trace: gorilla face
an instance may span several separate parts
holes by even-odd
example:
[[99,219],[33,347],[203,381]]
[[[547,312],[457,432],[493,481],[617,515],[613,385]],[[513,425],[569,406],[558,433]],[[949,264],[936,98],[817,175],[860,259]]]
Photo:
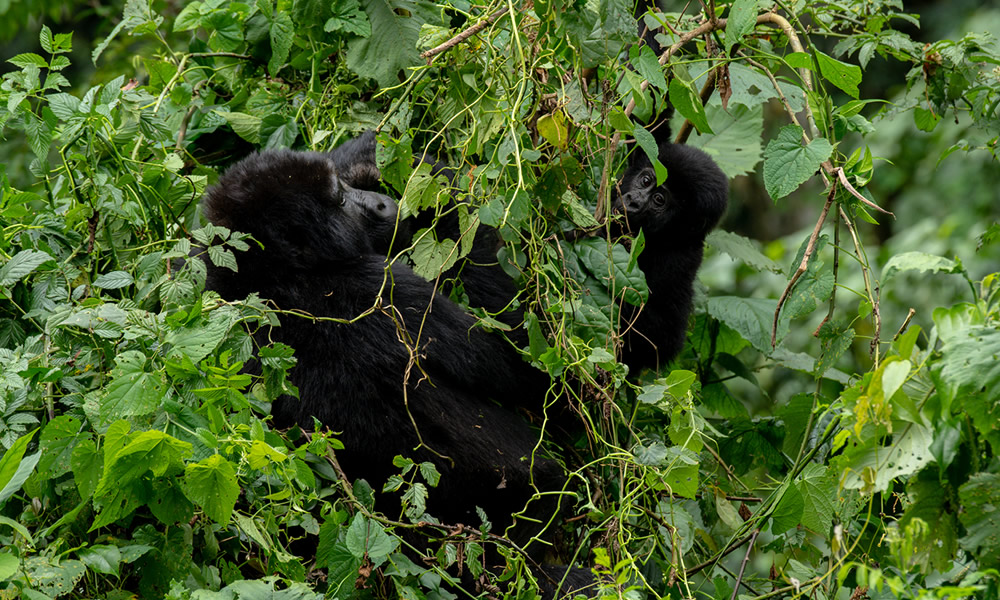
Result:
[[323,264],[339,264],[389,247],[396,225],[397,204],[390,198],[377,192],[353,188],[344,181],[330,157],[322,154],[287,151],[271,151],[253,155],[230,168],[208,192],[204,204],[205,215],[215,224],[250,234],[264,246],[262,260],[280,259],[282,269],[311,269]]
[[635,233],[642,229],[648,234],[654,234],[669,224],[679,208],[668,186],[669,179],[657,187],[655,170],[646,156],[642,153],[641,160],[634,161],[625,174],[619,187],[620,193],[613,206],[613,211],[624,216],[628,231]]
[[668,176],[663,185],[657,186],[655,170],[644,152],[635,150],[619,185],[619,196],[614,200],[613,211],[624,216],[627,231],[634,234],[641,228],[646,234],[647,243],[652,239],[664,244],[682,246],[700,244],[709,231],[716,225],[725,209],[728,193],[728,180],[711,158],[699,149],[684,145],[664,143],[659,146],[659,160],[668,170]]

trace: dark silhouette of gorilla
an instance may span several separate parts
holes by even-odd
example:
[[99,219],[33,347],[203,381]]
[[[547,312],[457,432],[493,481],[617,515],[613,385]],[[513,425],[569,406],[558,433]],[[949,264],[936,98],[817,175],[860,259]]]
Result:
[[668,177],[662,185],[657,186],[654,168],[644,151],[633,149],[629,164],[618,185],[618,193],[613,204],[613,212],[622,216],[615,229],[620,233],[636,234],[642,229],[646,245],[637,262],[645,275],[649,291],[648,301],[641,307],[623,307],[623,321],[630,325],[623,336],[622,361],[635,372],[644,368],[655,368],[673,359],[683,347],[693,299],[693,284],[702,259],[705,238],[718,222],[727,207],[728,179],[706,152],[693,147],[669,142],[669,129],[664,126],[657,159],[668,169]]
[[[626,170],[619,181],[611,212],[620,216],[611,229],[612,239],[644,232],[645,248],[637,261],[646,277],[650,299],[641,307],[624,306],[622,312],[624,329],[621,359],[635,373],[645,368],[656,368],[675,358],[683,346],[692,305],[694,280],[702,260],[705,238],[718,222],[726,209],[728,194],[728,179],[708,154],[696,148],[670,142],[669,111],[654,130],[658,146],[658,158],[668,171],[668,178],[658,187],[654,168],[644,151],[637,148],[633,150]],[[444,280],[459,275],[470,304],[496,314],[513,329],[506,334],[519,346],[527,345],[527,334],[520,326],[523,321],[523,310],[503,311],[517,293],[516,285],[497,263],[497,253],[502,243],[494,229],[480,225],[469,259],[459,273],[457,266],[443,275]],[[366,175],[363,183],[373,190],[379,190],[378,170],[375,164],[375,138],[371,131],[342,146],[346,166]],[[440,235],[457,239],[459,232],[457,219],[447,217],[436,225]],[[418,217],[403,224],[413,230],[431,225]],[[451,173],[439,163],[434,170],[451,178]]]
[[[227,300],[240,300],[255,291],[281,309],[300,311],[316,319],[283,314],[280,327],[258,332],[258,342],[278,341],[295,348],[298,362],[289,376],[300,392],[300,399],[282,397],[271,407],[276,425],[312,428],[314,417],[339,435],[345,447],[337,456],[349,478],[367,478],[376,488],[397,470],[391,460],[397,455],[434,463],[443,476],[428,500],[428,512],[446,523],[480,524],[475,508],[483,508],[499,534],[512,522],[511,513],[523,508],[536,490],[560,490],[566,478],[558,462],[533,454],[539,437],[514,410],[540,408],[545,388],[536,386],[540,373],[526,364],[504,339],[474,327],[475,320],[402,263],[386,264],[386,251],[395,235],[397,206],[393,200],[371,189],[374,161],[358,161],[357,152],[367,152],[368,140],[359,140],[328,154],[274,150],[255,154],[232,166],[207,193],[202,208],[212,224],[251,234],[260,243],[238,258],[239,272],[208,265],[208,286]],[[550,494],[533,502],[531,516],[545,523],[557,508]],[[513,530],[513,539],[521,544],[537,531],[537,525],[520,523]],[[569,570],[570,587],[592,583],[587,571]],[[543,570],[558,580],[564,569],[552,566]]]

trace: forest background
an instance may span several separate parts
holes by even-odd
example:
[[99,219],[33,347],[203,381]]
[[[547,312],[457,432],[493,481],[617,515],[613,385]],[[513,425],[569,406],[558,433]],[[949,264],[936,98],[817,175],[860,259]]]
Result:
[[[358,0],[84,2],[0,0],[3,53],[0,126],[0,597],[25,598],[451,598],[465,593],[447,583],[458,568],[479,569],[487,524],[460,531],[420,526],[434,473],[400,462],[401,513],[372,513],[372,492],[387,482],[343,482],[327,459],[338,445],[332,434],[303,439],[270,428],[265,415],[294,364],[293,348],[254,347],[246,330],[280,317],[260,298],[225,305],[204,290],[203,270],[171,267],[197,241],[208,244],[197,201],[225,166],[256,148],[327,149],[377,126],[386,188],[409,210],[454,210],[451,191],[411,162],[425,152],[466,173],[461,197],[476,209],[468,217],[499,229],[533,315],[526,357],[553,377],[553,399],[574,406],[587,433],[563,456],[579,487],[571,518],[554,525],[570,558],[604,573],[601,595],[621,597],[997,598],[1000,587],[1000,173],[997,158],[1000,108],[1000,9],[996,3],[898,1],[677,3],[641,14],[664,50],[659,57],[640,43],[632,4],[624,0],[505,2]],[[687,347],[662,373],[631,374],[615,360],[614,335],[619,288],[645,292],[632,249],[565,241],[567,231],[593,228],[628,152],[649,151],[644,121],[670,103],[676,136],[709,152],[731,179],[730,211],[708,242]],[[399,257],[432,278],[461,255],[463,244],[423,234]],[[509,569],[490,583],[494,594],[532,598],[537,588],[522,555],[502,543]],[[433,538],[434,561],[414,561],[400,532],[410,527]],[[244,242],[235,236],[203,257],[218,264],[237,264]],[[267,366],[260,380],[240,372],[254,354]]]

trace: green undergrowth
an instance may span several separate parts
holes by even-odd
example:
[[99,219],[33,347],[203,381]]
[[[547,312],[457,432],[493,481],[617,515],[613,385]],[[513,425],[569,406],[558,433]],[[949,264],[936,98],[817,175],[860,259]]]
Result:
[[[662,61],[638,40],[632,7],[622,0],[481,4],[391,0],[197,1],[179,5],[128,0],[112,33],[88,50],[97,70],[90,82],[71,84],[73,33],[42,26],[36,49],[12,56],[0,90],[3,153],[22,152],[0,174],[0,598],[390,598],[445,600],[469,593],[451,584],[460,569],[483,578],[490,597],[533,598],[538,588],[524,556],[486,522],[436,525],[425,509],[440,476],[431,464],[398,457],[393,479],[347,481],[338,470],[336,432],[276,431],[267,419],[271,402],[294,389],[295,348],[254,344],[254,330],[303,316],[275,310],[264,297],[226,303],[205,289],[205,261],[236,268],[251,238],[203,225],[198,200],[226,165],[256,148],[329,149],[367,129],[377,128],[383,179],[406,213],[458,211],[463,230],[494,226],[506,242],[500,256],[522,290],[515,302],[530,309],[525,358],[552,377],[549,400],[581,422],[577,443],[553,450],[570,473],[570,512],[543,537],[560,540],[553,553],[600,573],[602,598],[997,598],[1000,575],[1000,279],[986,270],[974,276],[960,258],[911,249],[886,255],[872,239],[882,200],[871,192],[883,167],[868,141],[901,118],[926,137],[949,127],[955,142],[933,149],[939,160],[982,160],[996,169],[1000,49],[986,33],[922,45],[903,31],[918,20],[891,1],[781,4],[767,13],[756,2],[708,3],[716,15],[648,12],[643,19],[669,54]],[[653,136],[641,125],[669,104],[675,109],[674,131],[711,154],[734,183],[753,173],[778,208],[800,207],[810,223],[792,240],[766,245],[729,231],[715,231],[707,242],[714,286],[700,289],[685,350],[660,372],[632,373],[615,359],[622,303],[640,305],[649,295],[636,259],[643,249],[571,234],[601,228],[611,189],[629,151],[657,154]],[[395,259],[432,279],[464,257],[471,239],[452,240],[421,230]],[[892,98],[864,98],[860,87],[873,60],[909,68]],[[413,160],[426,154],[458,172],[453,189]],[[496,546],[509,563],[503,574],[482,573],[485,547]],[[981,253],[995,252],[996,224],[982,230]],[[375,490],[399,495],[400,506],[375,504]],[[499,316],[476,311],[484,328],[503,329]],[[914,293],[884,302],[881,293],[916,285]],[[442,50],[437,47],[480,22],[485,26]],[[251,358],[261,361],[260,377],[242,371]],[[922,310],[913,321],[896,318],[918,304]],[[733,205],[752,189],[733,184]],[[953,295],[935,296],[945,281]]]

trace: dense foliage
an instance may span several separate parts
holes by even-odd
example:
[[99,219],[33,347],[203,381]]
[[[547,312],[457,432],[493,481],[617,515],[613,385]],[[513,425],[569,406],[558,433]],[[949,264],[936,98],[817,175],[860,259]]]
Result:
[[[550,405],[571,408],[582,428],[574,446],[551,449],[569,469],[571,515],[548,529],[562,559],[598,569],[606,596],[880,598],[997,597],[1000,576],[1000,290],[996,246],[997,133],[1000,129],[1000,46],[984,32],[922,44],[911,37],[919,20],[894,0],[706,3],[700,12],[644,12],[640,24],[656,31],[661,55],[639,41],[633,7],[624,0],[505,2],[366,0],[193,1],[183,5],[127,0],[121,20],[88,50],[97,70],[90,81],[74,82],[73,33],[43,24],[36,47],[12,57],[0,91],[4,165],[0,175],[0,595],[5,598],[258,598],[362,597],[449,598],[466,592],[447,584],[459,567],[479,575],[483,544],[498,544],[510,569],[488,586],[492,594],[531,597],[536,587],[522,555],[486,523],[434,526],[424,509],[437,472],[401,457],[391,481],[345,481],[336,470],[337,434],[274,430],[266,420],[270,401],[294,390],[285,377],[295,364],[294,348],[253,345],[250,330],[303,315],[276,311],[263,297],[227,304],[205,290],[200,261],[183,262],[195,241],[209,247],[200,258],[236,268],[247,237],[202,227],[197,201],[222,168],[257,147],[328,149],[366,129],[378,128],[383,177],[405,213],[458,211],[467,237],[453,241],[422,229],[398,256],[431,280],[461,258],[480,223],[498,228],[507,244],[501,253],[530,311],[525,359],[551,375]],[[641,304],[647,291],[635,257],[643,250],[566,233],[599,228],[626,153],[657,150],[645,123],[672,104],[675,136],[708,151],[734,181],[730,219],[710,237],[703,289],[683,355],[658,373],[631,373],[615,359],[620,303]],[[801,216],[796,225],[751,238],[753,213]],[[456,167],[455,190],[412,159],[426,154]],[[435,556],[417,561],[404,531],[434,538]],[[397,490],[404,510],[373,506],[373,489]],[[254,355],[265,366],[259,379],[241,371]],[[482,326],[502,330],[502,321],[479,310]]]

